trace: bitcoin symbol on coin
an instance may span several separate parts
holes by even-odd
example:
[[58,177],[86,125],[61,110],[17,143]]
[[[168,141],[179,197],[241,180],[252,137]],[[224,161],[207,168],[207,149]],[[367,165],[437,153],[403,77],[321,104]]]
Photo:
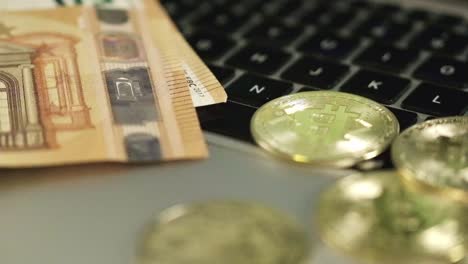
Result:
[[344,138],[345,132],[350,123],[349,120],[360,118],[360,114],[347,111],[347,106],[337,106],[330,104],[325,104],[324,109],[311,109],[311,108],[295,113],[294,120],[299,133],[306,137],[313,133],[316,137],[312,138],[325,144],[327,144],[341,140]]
[[[398,122],[392,113],[385,108],[370,100],[359,96],[339,92],[323,91],[305,92],[279,98],[265,105],[257,111],[252,119],[251,128],[254,138],[258,144],[273,153],[301,162],[312,163],[317,165],[328,166],[348,167],[359,161],[372,158],[382,152],[399,132]],[[278,112],[285,113],[279,117]]]
[[210,202],[188,205],[182,205],[171,208],[162,213],[158,219],[149,227],[149,231],[145,239],[139,264],[221,263],[226,264],[293,264],[302,263],[308,256],[309,247],[305,233],[297,223],[280,212],[259,205],[241,202],[221,201]]
[[423,186],[459,200],[468,201],[468,117],[450,117],[437,119],[418,124],[403,132],[394,143],[392,147],[392,157],[396,166],[400,171],[405,180]]
[[467,160],[468,154],[468,144],[467,137],[461,138],[463,137],[452,138],[445,136],[441,136],[437,138],[439,150],[438,153],[441,159],[445,159],[451,168],[456,170],[460,170],[466,167]]

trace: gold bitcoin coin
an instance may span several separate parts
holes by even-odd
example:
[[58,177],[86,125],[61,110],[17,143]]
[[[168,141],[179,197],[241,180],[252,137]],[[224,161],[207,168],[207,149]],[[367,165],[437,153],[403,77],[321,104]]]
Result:
[[370,159],[383,152],[399,132],[399,125],[395,116],[387,109],[374,101],[355,95],[345,93],[329,91],[315,91],[294,94],[276,99],[261,107],[254,115],[251,122],[251,131],[256,142],[262,147],[270,152],[285,158],[300,162],[323,166],[348,167],[360,161]]
[[466,220],[467,210],[449,201],[423,193],[411,191],[405,188],[396,172],[392,171],[383,171],[364,174],[353,175],[343,179],[321,195],[317,221],[320,234],[324,241],[333,248],[364,263],[395,264],[440,264],[455,263],[467,257],[467,225]]
[[160,216],[155,223],[150,226],[148,234],[145,239],[140,263],[147,264],[205,264],[209,263],[238,264],[298,264],[305,260],[308,250],[307,239],[305,234],[298,225],[286,216],[278,212],[259,205],[239,202],[211,202],[184,206],[177,206],[169,209]]
[[418,124],[404,131],[395,141],[392,147],[392,158],[396,166],[400,173],[404,178],[406,183],[418,185],[421,188],[463,201],[468,202],[468,117],[450,117],[433,120]]

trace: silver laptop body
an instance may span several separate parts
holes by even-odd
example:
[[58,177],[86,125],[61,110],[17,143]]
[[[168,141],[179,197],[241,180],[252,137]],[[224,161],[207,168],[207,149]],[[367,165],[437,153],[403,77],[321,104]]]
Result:
[[[310,263],[331,264],[360,263],[324,246],[319,240],[314,223],[314,213],[320,192],[332,184],[339,178],[354,172],[346,171],[321,170],[302,165],[298,165],[273,158],[259,149],[243,143],[212,134],[206,134],[210,147],[211,156],[208,160],[144,166],[128,166],[108,164],[55,168],[19,170],[0,170],[0,264],[136,264],[136,256],[145,226],[164,209],[177,204],[216,199],[231,199],[258,202],[284,211],[300,222],[310,235],[312,255]],[[415,6],[454,13],[468,17],[466,2],[417,0],[411,1],[394,1],[406,6]]]

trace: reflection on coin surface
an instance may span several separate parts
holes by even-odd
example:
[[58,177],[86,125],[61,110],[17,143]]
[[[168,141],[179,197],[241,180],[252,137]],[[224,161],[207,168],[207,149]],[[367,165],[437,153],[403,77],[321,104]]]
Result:
[[318,215],[319,233],[326,243],[340,252],[352,256],[365,263],[394,264],[431,264],[454,263],[463,259],[466,255],[467,224],[465,220],[466,210],[461,209],[448,201],[431,196],[405,190],[396,172],[384,171],[350,176],[340,181],[321,196]]
[[237,202],[211,202],[184,206],[176,206],[165,211],[150,228],[144,242],[141,263],[146,264],[241,264],[298,264],[303,262],[308,252],[306,234],[288,217],[278,212],[259,205]]
[[457,199],[468,201],[468,117],[451,117],[427,121],[416,125],[403,132],[395,141],[392,147],[392,158],[396,166],[405,180],[425,186],[433,191],[439,192]]
[[257,111],[251,121],[251,128],[253,136],[256,142],[265,149],[282,157],[299,162],[310,163],[315,165],[344,167],[351,166],[360,161],[373,158],[385,150],[399,131],[399,124],[395,117],[389,110],[375,102],[359,96],[345,93],[329,91],[315,91],[294,94],[276,99],[266,104]]

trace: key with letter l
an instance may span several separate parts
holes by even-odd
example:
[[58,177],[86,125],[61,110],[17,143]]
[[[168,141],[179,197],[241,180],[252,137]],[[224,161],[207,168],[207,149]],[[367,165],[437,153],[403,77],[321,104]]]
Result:
[[461,114],[468,106],[468,93],[453,89],[427,84],[422,84],[406,98],[402,104],[403,107],[407,109],[421,112],[436,116],[448,116]]

